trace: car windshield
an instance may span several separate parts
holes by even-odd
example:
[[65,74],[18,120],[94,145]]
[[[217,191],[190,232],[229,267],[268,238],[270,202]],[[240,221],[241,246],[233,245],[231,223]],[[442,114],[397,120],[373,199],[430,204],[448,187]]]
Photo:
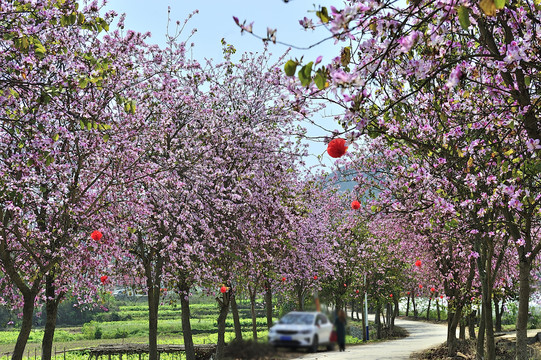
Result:
[[314,319],[314,314],[290,313],[281,318],[279,322],[281,324],[293,324],[308,325],[312,324]]

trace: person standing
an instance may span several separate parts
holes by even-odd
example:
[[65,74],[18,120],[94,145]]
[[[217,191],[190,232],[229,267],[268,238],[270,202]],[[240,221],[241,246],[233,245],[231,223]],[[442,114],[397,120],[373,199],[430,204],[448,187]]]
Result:
[[339,351],[345,351],[345,347],[346,327],[346,315],[345,311],[341,309],[338,313],[337,317],[334,324],[336,329],[337,337],[337,342],[339,346]]

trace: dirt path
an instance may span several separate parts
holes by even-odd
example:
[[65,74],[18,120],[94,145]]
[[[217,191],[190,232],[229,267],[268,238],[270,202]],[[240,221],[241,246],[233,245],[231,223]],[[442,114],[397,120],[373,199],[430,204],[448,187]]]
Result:
[[411,354],[416,352],[436,346],[446,341],[447,333],[447,327],[443,325],[432,324],[419,321],[413,321],[396,319],[395,324],[403,328],[408,331],[409,336],[402,339],[371,344],[351,346],[347,347],[345,352],[334,351],[328,352],[321,351],[317,353],[303,355],[297,358],[306,360],[310,359],[327,360],[349,360],[368,359],[372,360],[401,359],[409,359]]

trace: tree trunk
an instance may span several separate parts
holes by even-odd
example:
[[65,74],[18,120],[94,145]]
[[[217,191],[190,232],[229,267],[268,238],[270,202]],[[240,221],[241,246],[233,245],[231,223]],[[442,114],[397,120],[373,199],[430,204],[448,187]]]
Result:
[[397,298],[395,298],[393,299],[394,305],[393,312],[391,318],[390,330],[393,331],[394,329],[394,325],[396,317],[399,315],[399,303]]
[[493,302],[494,300],[495,317],[495,321],[494,325],[495,329],[495,332],[501,332],[501,324],[502,314],[500,310],[499,301],[500,300],[496,297],[494,297]]
[[224,293],[221,299],[217,297],[216,299],[219,305],[219,314],[217,324],[218,322],[218,336],[216,352],[216,360],[222,360],[224,357],[225,343],[225,339],[226,319],[228,314],[230,303],[230,295],[229,291]]
[[46,320],[44,332],[42,340],[41,359],[44,360],[51,360],[52,356],[53,342],[57,318],[58,306],[65,293],[58,294],[57,297],[55,293],[54,278],[52,275],[46,275],[46,288],[45,292],[46,296]]
[[429,320],[430,310],[431,303],[432,299],[432,297],[430,297],[429,300],[427,311],[426,318],[427,322]]
[[472,309],[469,315],[468,316],[469,339],[476,339],[475,328],[476,320],[477,318],[476,311]]
[[479,318],[479,327],[477,340],[476,349],[476,360],[485,360],[484,351],[485,329],[485,317],[483,313]]
[[34,309],[34,301],[38,291],[27,291],[23,296],[23,314],[21,326],[14,349],[12,355],[12,360],[22,360],[24,355],[24,350],[30,334],[32,326],[32,321]]
[[269,281],[267,281],[266,284],[265,298],[266,310],[267,326],[269,330],[272,325],[273,325],[273,314],[272,293],[271,286]]
[[408,294],[407,303],[406,311],[405,316],[407,317],[409,316],[410,300],[410,294]]
[[448,357],[455,357],[457,352],[457,340],[456,333],[457,327],[462,316],[462,308],[463,307],[459,306],[451,305],[451,302],[449,302],[447,307],[454,306],[455,310],[452,313],[448,311],[448,330],[447,337]]
[[249,286],[250,298],[251,312],[252,324],[252,328],[253,338],[257,343],[257,317],[255,305],[256,305],[256,297],[255,288],[253,292],[251,290]]
[[492,271],[490,261],[487,265],[485,279],[484,284],[482,284],[483,293],[482,300],[482,315],[485,320],[485,328],[486,336],[485,340],[486,344],[486,360],[495,360],[496,356],[495,343],[493,322],[492,309],[492,285],[490,280],[492,276],[490,271]]
[[231,309],[233,318],[235,335],[235,339],[238,341],[242,340],[242,331],[238,309],[235,294],[231,295]]
[[180,295],[182,323],[183,337],[184,341],[185,349],[186,360],[196,360],[195,353],[192,332],[191,328],[190,315],[189,298],[186,296],[189,292],[189,287],[185,286],[181,286],[180,290]]
[[436,301],[437,317],[437,321],[440,322],[441,320],[440,311],[439,302],[439,301],[436,297]]
[[376,339],[381,339],[382,335],[382,328],[380,316],[381,312],[381,306],[379,303],[376,305],[375,318],[375,323],[377,331],[376,337],[378,338]]
[[416,307],[415,298],[414,292],[412,292],[412,305],[414,314],[414,318],[417,319],[418,315],[418,312]]
[[531,270],[531,263],[525,259],[525,256],[521,256],[519,263],[519,303],[516,327],[516,360],[528,359],[527,336],[527,328],[529,305],[530,283],[529,279]]
[[[161,273],[163,266],[163,258],[158,258],[155,263],[147,259],[144,262],[148,296],[147,299],[149,311],[149,360],[159,360],[159,356],[157,346],[158,320],[158,312],[160,297]],[[153,271],[153,266],[154,268],[154,274]]]
[[299,311],[303,311],[304,309],[304,290],[302,286],[301,285],[297,285],[297,310]]
[[462,318],[460,321],[460,328],[459,337],[461,340],[465,340],[466,338],[466,334],[467,322],[465,318]]
[[149,282],[147,282],[148,286],[148,296],[149,318],[149,360],[158,360],[157,340],[158,324],[158,315],[159,299],[160,295],[159,286],[153,284],[153,280]]

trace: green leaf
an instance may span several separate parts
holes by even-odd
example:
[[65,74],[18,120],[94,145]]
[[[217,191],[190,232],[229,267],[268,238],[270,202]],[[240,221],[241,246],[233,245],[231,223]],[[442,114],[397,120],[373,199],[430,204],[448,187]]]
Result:
[[58,133],[53,136],[53,141],[57,141],[59,138],[59,134]]
[[284,70],[286,75],[289,76],[294,76],[298,64],[296,61],[290,60],[286,62],[286,63],[284,66]]
[[303,66],[299,72],[298,75],[300,81],[303,86],[307,87],[310,83],[312,79],[311,77],[311,73],[313,62],[309,62],[309,63]]
[[530,76],[525,76],[524,81],[526,86],[530,86],[531,82],[531,80]]
[[506,1],[507,0],[494,0],[494,2],[496,9],[503,9],[505,7]]
[[110,138],[110,135],[109,134],[105,134],[104,136],[103,134],[103,138],[106,143]]
[[79,82],[79,87],[83,89],[88,85],[88,79],[86,78],[82,78]]
[[34,43],[34,52],[39,58],[43,58],[44,57],[46,53],[46,48],[41,44],[42,43],[38,41]]
[[468,30],[469,27],[471,23],[470,22],[469,16],[470,12],[470,9],[464,6],[460,6],[458,9],[459,22],[461,26],[464,30]]
[[322,7],[321,10],[316,12],[316,16],[323,22],[321,23],[328,23],[330,19],[328,13],[328,11],[326,7]]
[[326,86],[327,82],[327,78],[323,71],[321,69],[317,71],[315,77],[314,76],[314,81],[319,90],[323,90]]

